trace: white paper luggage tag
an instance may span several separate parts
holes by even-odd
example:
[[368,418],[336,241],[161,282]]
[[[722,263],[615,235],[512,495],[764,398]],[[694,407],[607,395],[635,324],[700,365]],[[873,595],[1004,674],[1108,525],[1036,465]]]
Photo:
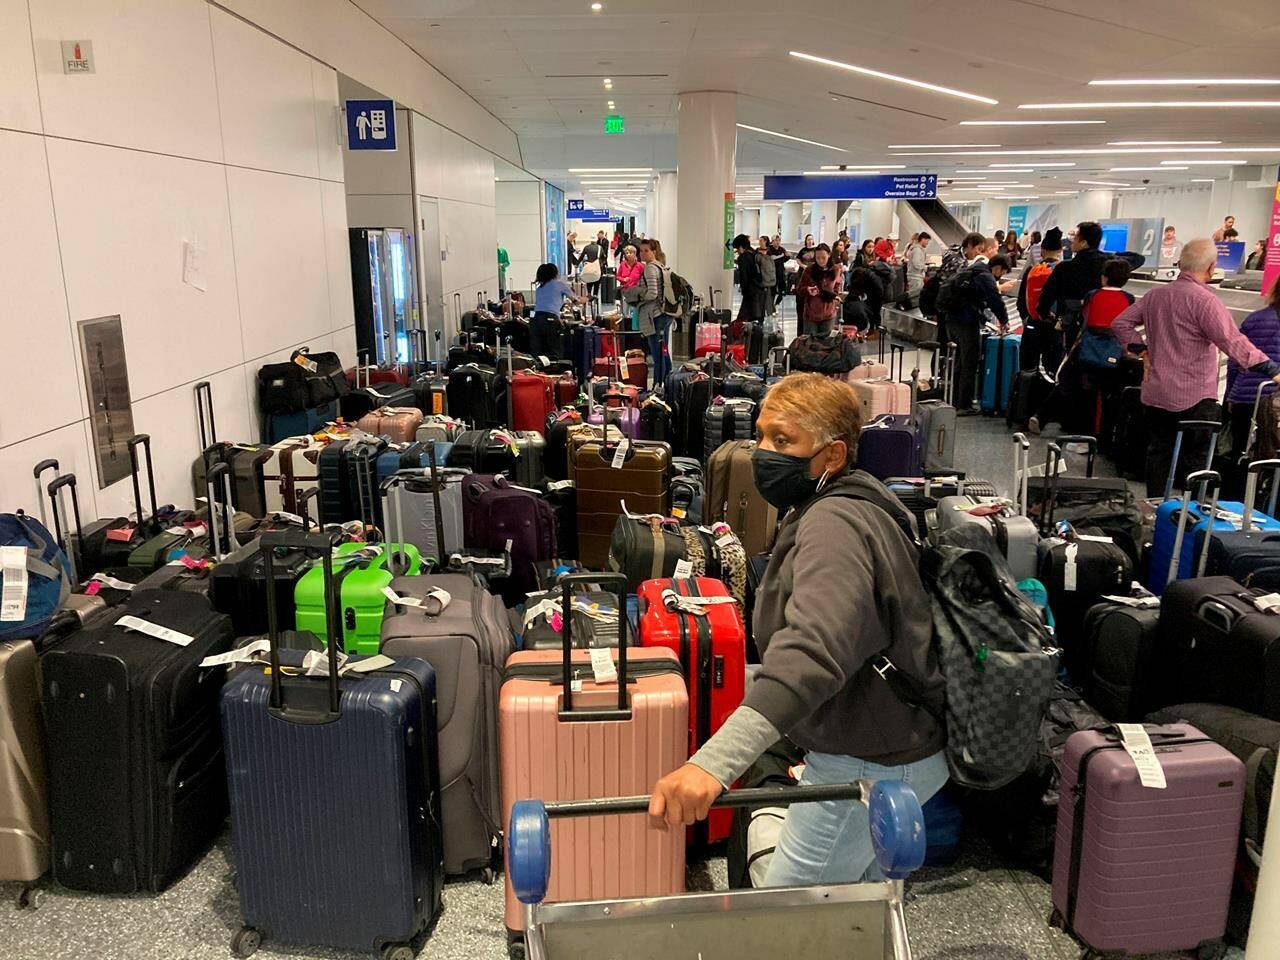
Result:
[[677,561],[673,575],[673,579],[687,579],[693,577],[693,565],[688,559],[682,559]]
[[126,615],[119,618],[116,622],[116,626],[184,647],[193,642],[194,637],[150,622],[131,615]]
[[1167,785],[1163,771],[1149,736],[1142,724],[1128,724],[1122,723],[1116,725],[1121,736],[1124,748],[1133,760],[1138,772],[1141,785],[1148,788],[1165,789]]
[[629,372],[628,363],[625,357],[620,355],[618,360],[620,379],[625,380],[629,379]]
[[433,587],[429,588],[425,597],[421,599],[400,595],[388,585],[382,589],[382,593],[389,601],[398,606],[410,606],[419,608],[432,615],[427,609],[428,601],[435,599],[439,604],[439,610],[435,615],[444,611],[452,600],[451,594],[439,587]]
[[1160,607],[1160,598],[1153,596],[1128,597],[1113,595],[1103,595],[1101,599],[1138,609],[1154,609]]
[[1075,592],[1078,588],[1077,578],[1078,572],[1076,558],[1079,548],[1078,543],[1067,543],[1065,554],[1065,560],[1063,572],[1063,589],[1067,592]]
[[[305,676],[312,677],[327,677],[329,672],[328,652],[311,650],[305,654],[302,666],[302,671]],[[338,650],[337,654],[339,675],[341,675],[343,666],[348,657],[344,652]]]
[[208,656],[198,665],[202,668],[210,668],[223,665],[252,661],[268,653],[270,645],[268,640],[264,638],[255,641],[241,648],[233,650],[223,654]]
[[125,581],[120,580],[107,574],[99,572],[93,575],[90,579],[90,583],[98,583],[111,588],[126,591],[133,591],[135,584]]
[[595,682],[600,684],[612,682],[616,682],[618,678],[617,672],[610,649],[604,648],[590,648],[589,654]]
[[619,442],[612,459],[611,464],[612,469],[620,470],[624,467],[627,453],[629,449],[630,443],[629,439],[623,438]]
[[1252,598],[1252,603],[1260,612],[1267,613],[1280,613],[1280,593],[1270,593]]
[[380,654],[342,663],[339,668],[339,677],[350,674],[361,674],[374,672],[393,665],[395,661],[390,657]]
[[28,548],[24,546],[0,546],[0,567],[3,571],[3,591],[0,597],[0,622],[20,622],[25,619],[28,593],[28,577],[27,564]]
[[561,480],[557,481],[552,481],[547,484],[547,492],[555,492],[564,489],[572,489],[575,485],[575,481],[571,480]]

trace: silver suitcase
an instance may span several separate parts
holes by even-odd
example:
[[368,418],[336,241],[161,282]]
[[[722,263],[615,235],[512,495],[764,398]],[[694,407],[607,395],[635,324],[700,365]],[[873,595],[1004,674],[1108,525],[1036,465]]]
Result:
[[[398,471],[382,488],[383,516],[394,520],[400,537],[420,550],[423,557],[431,557],[446,565],[450,551],[456,552],[463,548],[463,513],[462,484],[469,471],[454,469],[438,468],[433,476],[430,468]],[[437,503],[440,515],[437,523]]]
[[443,415],[432,415],[424,418],[417,430],[415,440],[420,441],[453,442],[466,430],[466,425],[462,421]]

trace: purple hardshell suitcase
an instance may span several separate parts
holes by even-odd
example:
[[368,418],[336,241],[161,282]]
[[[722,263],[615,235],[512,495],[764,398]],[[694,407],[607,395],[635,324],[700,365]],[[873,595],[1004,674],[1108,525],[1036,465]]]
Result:
[[857,467],[882,480],[892,477],[913,477],[921,475],[920,438],[912,417],[904,415],[885,414],[874,418],[863,426],[858,443]]
[[1216,941],[1224,935],[1240,826],[1246,766],[1238,759],[1190,724],[1146,725],[1146,729],[1165,777],[1166,788],[1143,787],[1135,764],[1114,727],[1080,731],[1068,738],[1062,765],[1052,884],[1053,922],[1058,923],[1093,951],[1141,954],[1188,950]]
[[612,424],[617,425],[626,437],[632,439],[638,439],[640,416],[640,410],[634,406],[612,407],[597,406],[592,408],[588,416],[588,423],[595,425],[602,425],[606,419]]

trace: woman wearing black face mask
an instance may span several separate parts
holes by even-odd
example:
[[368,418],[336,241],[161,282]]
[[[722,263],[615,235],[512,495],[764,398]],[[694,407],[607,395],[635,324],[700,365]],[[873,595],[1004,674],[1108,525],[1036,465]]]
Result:
[[[861,425],[859,400],[847,383],[810,373],[796,373],[775,384],[761,404],[752,470],[761,495],[785,514],[754,605],[754,633],[764,662],[742,705],[686,765],[657,782],[649,810],[652,820],[674,827],[706,817],[710,803],[784,733],[807,751],[803,782],[813,784],[892,779],[908,780],[923,804],[947,781],[943,726],[933,717],[942,713],[942,680],[933,651],[930,605],[918,573],[914,518],[880,482],[853,467]],[[790,811],[765,880],[768,887],[879,879],[868,834],[866,807],[848,800],[799,805]]]

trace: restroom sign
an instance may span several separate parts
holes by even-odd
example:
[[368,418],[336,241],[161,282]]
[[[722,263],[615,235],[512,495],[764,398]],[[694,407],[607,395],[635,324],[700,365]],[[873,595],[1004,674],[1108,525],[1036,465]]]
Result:
[[95,73],[92,46],[92,42],[88,40],[61,41],[62,61],[65,74],[80,73]]
[[346,100],[347,135],[349,150],[373,150],[396,151],[395,109],[393,100]]

